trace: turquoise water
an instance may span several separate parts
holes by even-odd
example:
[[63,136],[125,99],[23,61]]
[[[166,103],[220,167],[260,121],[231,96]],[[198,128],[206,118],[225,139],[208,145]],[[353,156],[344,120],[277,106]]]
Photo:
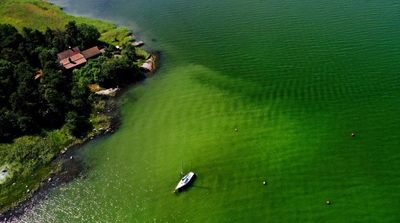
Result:
[[[28,222],[397,222],[400,218],[400,156],[398,152],[400,128],[400,2],[391,0],[375,1],[258,0],[184,1],[99,0],[93,1],[59,0],[53,1],[74,14],[104,18],[129,27],[151,48],[162,51],[162,67],[156,76],[131,89],[121,98],[122,126],[113,136],[88,145],[80,154],[87,167],[84,177],[52,191],[48,198],[21,218]],[[191,189],[179,195],[170,193],[178,181],[182,162],[185,171],[194,170],[199,176]],[[355,139],[350,136],[351,132],[356,132]],[[332,205],[326,205],[325,200],[330,200]],[[268,182],[267,186],[261,185],[264,180]]]

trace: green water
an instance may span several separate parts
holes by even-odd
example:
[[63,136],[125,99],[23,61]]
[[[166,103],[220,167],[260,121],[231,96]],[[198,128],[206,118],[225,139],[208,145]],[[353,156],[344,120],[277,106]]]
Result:
[[[131,27],[151,48],[163,51],[162,67],[156,76],[127,92],[121,99],[122,126],[113,136],[89,145],[80,153],[88,169],[83,178],[53,190],[47,198],[21,218],[27,222],[400,222],[400,139],[400,3],[396,0],[338,1],[322,0],[222,0],[218,1],[162,0],[93,0],[89,1],[57,0],[68,12],[107,19]],[[171,193],[178,180],[182,162],[185,171],[193,170],[199,175],[192,188],[178,196]],[[357,134],[354,139],[350,135],[353,130]],[[264,180],[268,182],[267,186],[261,185]],[[329,199],[333,205],[324,204]]]

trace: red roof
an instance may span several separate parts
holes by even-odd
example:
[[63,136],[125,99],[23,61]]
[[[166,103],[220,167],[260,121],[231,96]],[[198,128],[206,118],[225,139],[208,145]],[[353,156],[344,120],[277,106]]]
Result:
[[84,56],[80,53],[76,53],[76,54],[70,57],[64,59],[59,62],[63,65],[63,67],[66,69],[70,69],[78,66],[87,62],[87,61]]
[[74,47],[73,49],[69,49],[58,54],[57,53],[58,60],[62,66],[66,69],[71,69],[87,62],[87,59],[94,57],[101,54],[103,52],[96,46],[85,50],[81,52],[78,47]]
[[88,59],[96,56],[101,54],[102,53],[98,47],[96,46],[91,48],[90,48],[83,51],[82,52],[82,53],[86,59]]
[[80,49],[78,47],[74,47],[74,48],[66,50],[62,52],[57,54],[58,60],[60,61],[64,59],[68,58],[76,54],[80,53]]

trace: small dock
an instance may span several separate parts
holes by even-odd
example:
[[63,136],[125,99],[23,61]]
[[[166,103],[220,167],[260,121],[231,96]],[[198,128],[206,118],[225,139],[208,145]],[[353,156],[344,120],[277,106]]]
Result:
[[145,43],[142,41],[136,41],[131,44],[135,47],[140,47],[144,45]]

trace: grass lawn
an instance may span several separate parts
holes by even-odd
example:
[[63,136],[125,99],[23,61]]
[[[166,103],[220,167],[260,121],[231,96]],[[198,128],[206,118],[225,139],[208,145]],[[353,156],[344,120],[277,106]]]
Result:
[[109,22],[83,17],[79,17],[66,14],[61,8],[50,3],[40,0],[0,0],[0,23],[6,23],[11,24],[21,30],[24,27],[28,27],[33,29],[37,29],[41,31],[45,31],[47,27],[54,29],[63,29],[69,21],[75,21],[79,24],[85,23],[93,25],[98,28],[102,35],[100,39],[103,41],[113,45],[122,45],[130,41],[129,35],[130,31],[123,27],[119,27]]
[[51,164],[51,161],[63,148],[79,141],[70,135],[67,130],[65,128],[58,130],[54,130],[45,134],[45,136],[26,136],[18,138],[11,144],[0,144],[0,165],[4,165],[8,166],[8,170],[11,177],[0,184],[0,212],[6,210],[11,206],[15,205],[26,196],[30,195],[33,192],[39,187],[41,181],[45,179],[55,168],[55,165]]

